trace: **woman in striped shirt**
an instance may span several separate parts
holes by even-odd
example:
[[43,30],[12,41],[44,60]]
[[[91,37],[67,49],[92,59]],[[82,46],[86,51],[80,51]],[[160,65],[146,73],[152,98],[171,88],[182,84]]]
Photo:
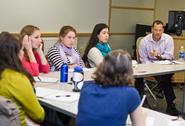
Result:
[[73,68],[73,67],[78,65],[79,66],[84,67],[84,63],[79,53],[76,48],[73,47],[76,40],[76,31],[73,27],[69,26],[63,26],[60,31],[59,33],[59,37],[58,41],[54,46],[50,48],[47,55],[48,57],[48,61],[50,65],[51,71],[56,71],[60,70],[60,68],[63,63],[67,63],[69,66],[69,68]]

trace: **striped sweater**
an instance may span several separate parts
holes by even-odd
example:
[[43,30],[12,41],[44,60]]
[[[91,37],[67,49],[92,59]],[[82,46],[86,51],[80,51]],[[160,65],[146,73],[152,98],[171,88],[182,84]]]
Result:
[[[50,64],[51,71],[59,71],[62,64],[66,62],[64,61],[68,61],[65,63],[70,64],[70,61],[67,56],[67,60],[64,60],[65,57],[62,57],[60,53],[60,51],[56,45],[54,45],[54,46],[50,48],[47,54],[49,64]],[[74,48],[75,51],[74,52],[79,56],[79,60],[80,59],[78,64],[76,64],[76,65],[84,67],[84,63],[78,51],[76,51],[78,50]]]

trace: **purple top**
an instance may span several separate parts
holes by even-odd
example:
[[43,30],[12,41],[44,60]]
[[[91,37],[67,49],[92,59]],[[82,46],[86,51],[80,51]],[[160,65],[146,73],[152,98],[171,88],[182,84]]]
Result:
[[162,59],[164,59],[173,60],[174,48],[174,42],[172,37],[164,33],[163,33],[160,40],[158,41],[154,41],[152,37],[152,34],[150,34],[146,36],[142,39],[140,44],[139,47],[139,54],[141,63],[143,63],[152,62],[152,61],[157,59],[156,57],[152,57],[150,54],[150,52],[155,50],[160,56],[161,54]]

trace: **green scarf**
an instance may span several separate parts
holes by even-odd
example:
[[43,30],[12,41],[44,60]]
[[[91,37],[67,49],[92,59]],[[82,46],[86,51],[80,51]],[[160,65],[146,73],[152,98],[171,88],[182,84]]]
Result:
[[104,58],[111,50],[111,49],[108,43],[106,42],[107,43],[102,43],[99,42],[96,44],[96,48],[98,48],[102,54]]

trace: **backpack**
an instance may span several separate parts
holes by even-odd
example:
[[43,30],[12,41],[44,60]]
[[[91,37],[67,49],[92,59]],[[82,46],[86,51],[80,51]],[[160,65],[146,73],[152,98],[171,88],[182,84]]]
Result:
[[20,126],[19,111],[15,103],[11,101],[12,100],[6,98],[2,96],[0,96],[0,126]]

